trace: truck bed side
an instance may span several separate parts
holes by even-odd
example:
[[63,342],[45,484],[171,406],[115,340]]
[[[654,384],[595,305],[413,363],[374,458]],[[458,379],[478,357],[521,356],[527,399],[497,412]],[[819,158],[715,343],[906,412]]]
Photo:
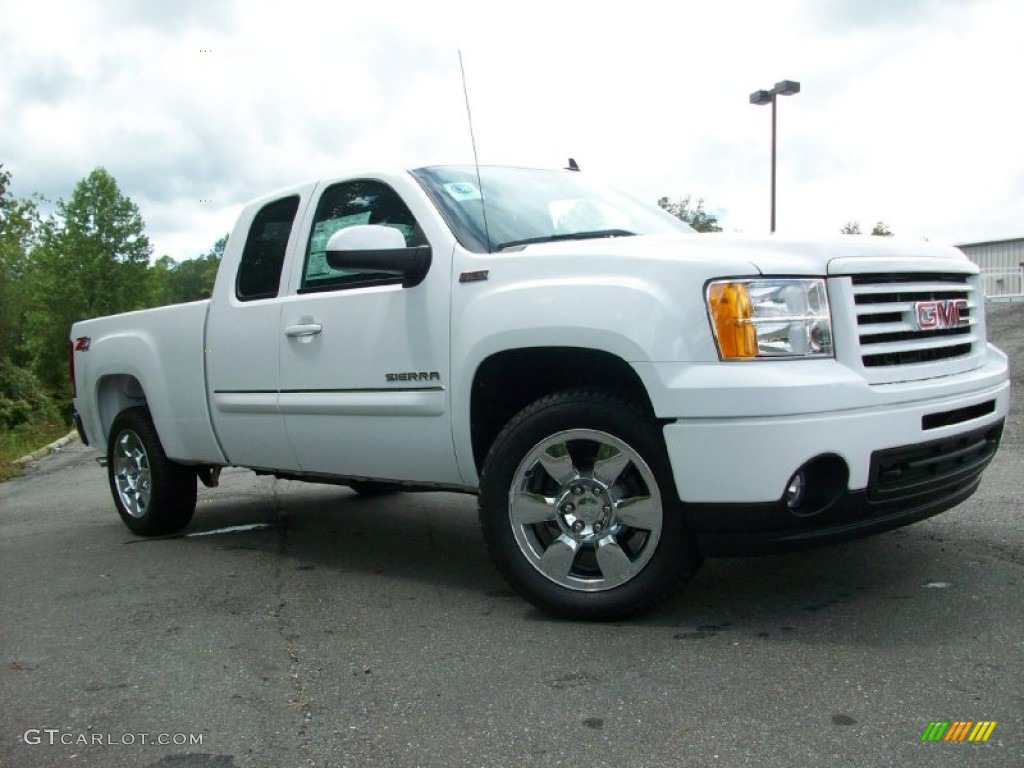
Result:
[[[76,405],[89,443],[103,452],[114,417],[122,410],[135,404],[148,406],[167,457],[186,463],[226,463],[211,425],[205,382],[205,333],[209,302],[205,300],[76,322],[71,331],[77,389]],[[84,337],[89,342],[76,342]]]

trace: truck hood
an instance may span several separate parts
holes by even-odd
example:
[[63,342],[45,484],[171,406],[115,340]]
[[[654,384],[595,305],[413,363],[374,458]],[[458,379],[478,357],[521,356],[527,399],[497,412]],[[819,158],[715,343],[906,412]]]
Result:
[[622,257],[644,261],[672,261],[721,266],[722,274],[741,274],[753,272],[764,274],[827,276],[871,272],[916,272],[933,271],[975,273],[978,269],[955,247],[908,239],[872,236],[842,236],[826,238],[775,236],[763,237],[715,233],[673,236],[636,236],[551,242],[529,245],[520,252],[522,256],[554,258],[563,257]]

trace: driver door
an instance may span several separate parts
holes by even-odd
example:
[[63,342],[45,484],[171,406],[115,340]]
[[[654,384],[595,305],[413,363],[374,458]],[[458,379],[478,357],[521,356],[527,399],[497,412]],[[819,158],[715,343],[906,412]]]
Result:
[[459,484],[453,446],[449,402],[449,275],[436,264],[419,285],[405,289],[394,275],[364,271],[333,269],[326,261],[326,242],[335,231],[358,224],[381,224],[399,229],[409,246],[427,242],[400,195],[382,181],[363,179],[326,185],[318,189],[303,229],[308,232],[301,272],[282,305],[280,342],[281,380],[279,406],[302,471],[341,476]]

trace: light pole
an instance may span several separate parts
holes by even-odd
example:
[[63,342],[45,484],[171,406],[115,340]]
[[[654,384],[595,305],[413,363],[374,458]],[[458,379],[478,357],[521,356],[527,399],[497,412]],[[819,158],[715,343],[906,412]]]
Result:
[[785,80],[778,82],[771,90],[757,90],[749,96],[750,104],[761,105],[771,104],[771,181],[770,204],[770,231],[774,234],[776,227],[776,105],[777,96],[781,95],[786,96],[795,94],[800,92],[800,83],[792,80]]

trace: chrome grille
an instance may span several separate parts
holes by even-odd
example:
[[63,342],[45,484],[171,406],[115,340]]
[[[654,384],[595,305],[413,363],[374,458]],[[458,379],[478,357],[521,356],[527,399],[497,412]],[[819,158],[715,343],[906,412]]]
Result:
[[[970,276],[965,274],[942,274],[908,273],[904,274],[869,274],[852,276],[852,285],[858,337],[862,364],[866,368],[901,366],[935,362],[968,356],[984,340],[980,338],[978,317],[982,311]],[[949,328],[921,329],[917,321],[917,302],[959,299],[967,303],[958,313],[967,324]]]

